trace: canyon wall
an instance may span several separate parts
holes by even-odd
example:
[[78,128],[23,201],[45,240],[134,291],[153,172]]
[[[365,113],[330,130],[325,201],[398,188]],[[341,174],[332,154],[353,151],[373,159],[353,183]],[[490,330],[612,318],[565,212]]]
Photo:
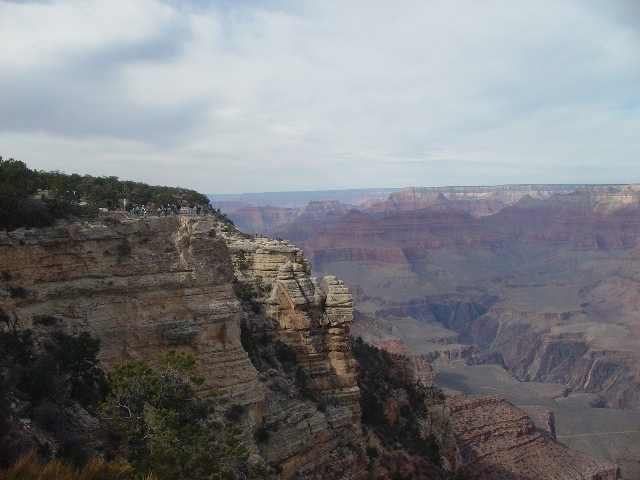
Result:
[[[84,331],[101,340],[100,362],[108,369],[112,363],[136,359],[156,361],[160,353],[172,347],[197,356],[197,374],[204,378],[203,393],[214,391],[221,409],[240,404],[249,413],[243,422],[249,434],[243,438],[248,447],[284,478],[359,478],[366,460],[360,426],[359,394],[355,379],[355,363],[350,354],[348,332],[353,316],[353,302],[347,288],[334,277],[326,277],[327,292],[296,263],[290,264],[302,254],[291,245],[281,242],[257,242],[216,221],[181,217],[134,219],[111,215],[94,222],[63,222],[52,228],[0,232],[1,308],[18,328],[39,330],[45,322],[71,334]],[[309,390],[328,399],[321,412],[317,404],[273,387],[276,379],[257,372],[241,342],[241,321],[246,314],[234,291],[236,280],[232,251],[236,251],[243,244],[262,260],[257,264],[269,292],[267,312],[259,316],[270,324],[269,334],[293,348],[304,371],[312,378]],[[269,431],[268,440],[256,441],[251,433],[262,427]]]
[[[518,185],[491,187],[408,188],[360,211],[353,210],[339,218],[281,226],[273,234],[292,239],[307,253],[318,275],[330,272],[343,278],[355,295],[358,310],[366,320],[360,331],[376,330],[371,320],[386,322],[392,333],[382,333],[377,339],[424,358],[445,358],[453,352],[451,343],[444,345],[430,340],[435,326],[459,333],[458,343],[477,345],[479,361],[495,361],[506,366],[522,380],[563,382],[580,391],[602,395],[611,408],[637,408],[640,404],[640,380],[638,376],[640,321],[638,305],[640,278],[640,185],[570,186]],[[408,318],[418,321],[412,329],[402,328]]]
[[447,404],[450,409],[457,441],[460,447],[463,460],[472,477],[479,476],[486,480],[503,479],[533,480],[541,478],[563,480],[573,479],[588,480],[614,480],[619,478],[619,470],[615,465],[594,461],[555,442],[535,428],[534,422],[520,410],[507,403],[504,397],[498,396],[476,398],[462,397],[449,397]]
[[[205,379],[201,390],[218,394],[217,401],[223,410],[237,404],[248,411],[242,423],[248,433],[242,438],[252,454],[264,460],[280,478],[368,478],[365,436],[360,423],[360,401],[349,337],[354,316],[354,300],[344,282],[329,274],[321,282],[309,275],[310,264],[292,243],[245,236],[217,220],[186,217],[135,219],[109,214],[98,221],[64,221],[51,228],[0,232],[0,307],[19,328],[41,329],[44,323],[54,323],[56,328],[73,334],[86,330],[101,341],[100,361],[107,369],[112,363],[135,359],[157,361],[158,354],[170,348],[181,349],[198,357],[198,374]],[[416,355],[416,374],[425,383],[433,382],[430,360],[465,360],[466,351],[456,335],[443,327],[473,323],[475,316],[487,317],[494,307],[493,301],[471,303],[449,296],[448,310],[434,303],[427,318],[399,318],[392,319],[391,334],[404,333],[398,345],[410,352],[422,341],[436,346]],[[257,368],[248,354],[242,329],[247,329],[269,348],[282,344],[294,369],[289,377],[275,367]],[[444,464],[455,468],[458,448],[450,443],[450,410],[435,407],[424,431],[440,440]],[[381,296],[385,308],[398,309],[418,307],[420,302],[407,305]],[[447,472],[441,469],[427,474],[426,478],[446,478]],[[419,331],[422,324],[438,323],[436,330]],[[601,379],[603,369],[594,368],[589,378]],[[385,258],[367,259],[375,267],[389,259]],[[602,291],[592,290],[593,303],[604,296]],[[547,364],[541,361],[536,371],[542,376]],[[505,319],[495,319],[501,329],[510,322]],[[364,235],[368,242],[382,235]],[[425,230],[416,223],[414,235]],[[379,301],[366,300],[365,309]],[[470,430],[481,428],[467,420]],[[399,404],[387,406],[400,412]],[[484,305],[474,310],[469,305]]]
[[[19,230],[8,233],[0,232],[0,271],[6,272],[3,293],[3,308],[7,314],[18,319],[21,328],[37,328],[37,318],[45,316],[56,318],[57,327],[71,333],[86,331],[101,341],[100,359],[105,365],[132,359],[154,360],[166,348],[180,348],[199,357],[199,374],[206,378],[203,389],[214,390],[245,403],[260,401],[264,394],[259,387],[257,375],[239,341],[240,307],[231,287],[234,271],[224,239],[208,237],[213,225],[188,219],[166,218],[139,220],[108,217],[102,222],[71,222],[47,229]],[[12,287],[24,289],[24,295],[7,295]]]

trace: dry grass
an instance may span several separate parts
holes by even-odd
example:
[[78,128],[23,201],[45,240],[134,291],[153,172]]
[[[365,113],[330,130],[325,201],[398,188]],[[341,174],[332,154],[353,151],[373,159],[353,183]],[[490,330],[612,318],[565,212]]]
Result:
[[[105,463],[102,459],[95,459],[87,463],[84,468],[78,469],[58,459],[54,459],[47,462],[42,462],[37,459],[34,450],[21,457],[9,470],[0,471],[0,480],[125,480],[134,479],[131,475],[131,467],[127,465]],[[156,480],[150,473],[144,480]]]

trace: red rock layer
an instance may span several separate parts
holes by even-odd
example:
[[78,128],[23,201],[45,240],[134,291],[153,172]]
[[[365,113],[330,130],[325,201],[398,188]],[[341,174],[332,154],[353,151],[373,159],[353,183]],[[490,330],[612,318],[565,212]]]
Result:
[[505,397],[495,396],[476,398],[456,396],[448,399],[448,405],[451,410],[456,438],[462,454],[464,464],[470,469],[472,479],[479,474],[484,480],[538,480],[542,479],[549,480],[613,480],[619,478],[619,470],[615,465],[596,462],[583,455],[569,449],[537,431],[532,420],[520,410],[506,402]]

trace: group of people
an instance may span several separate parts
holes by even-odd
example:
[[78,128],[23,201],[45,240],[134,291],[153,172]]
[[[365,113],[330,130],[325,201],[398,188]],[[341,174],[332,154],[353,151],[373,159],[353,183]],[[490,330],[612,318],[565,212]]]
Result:
[[[162,205],[157,209],[157,217],[165,216],[169,216],[178,215],[182,213],[183,207],[175,204],[168,204]],[[203,208],[199,205],[196,206],[191,203],[188,207],[188,215],[193,215],[200,216]]]
[[131,210],[131,211],[134,215],[139,216],[141,215],[146,218],[148,214],[148,209],[144,205],[140,207],[136,205]]
[[[194,215],[199,216],[204,213],[203,209],[200,205],[190,204],[186,207],[182,207],[181,205],[173,203],[174,204],[162,204],[157,209],[157,216],[160,217],[175,216],[173,215],[188,214],[190,216]],[[125,200],[124,210],[133,214],[136,216],[141,216],[146,218],[153,211],[145,205],[128,204]],[[111,201],[108,201],[106,211],[116,210],[117,204],[113,205]]]

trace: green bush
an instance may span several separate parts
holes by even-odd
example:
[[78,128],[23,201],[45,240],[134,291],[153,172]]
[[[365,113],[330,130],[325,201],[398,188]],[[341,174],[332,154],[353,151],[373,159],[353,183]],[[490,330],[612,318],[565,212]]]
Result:
[[132,250],[131,244],[127,238],[124,238],[121,243],[116,246],[116,250],[117,250],[119,256],[125,256],[130,254]]
[[270,433],[268,428],[263,418],[263,421],[258,427],[254,436],[256,442],[261,443],[267,443],[270,438]]
[[114,366],[109,376],[110,393],[99,409],[110,426],[116,441],[113,447],[116,455],[125,455],[135,472],[142,474],[151,472],[159,478],[192,480],[216,478],[266,478],[268,472],[264,466],[250,462],[248,453],[238,440],[239,430],[214,419],[214,406],[210,400],[197,395],[192,388],[200,381],[192,376],[196,360],[187,354],[170,350],[161,356],[161,369],[156,373],[149,362],[140,361],[126,362]]
[[249,258],[248,259],[244,251],[240,251],[235,254],[236,266],[238,270],[242,272],[246,272],[250,267],[251,266],[251,262]]
[[[178,187],[152,186],[140,182],[122,181],[114,176],[105,177],[81,176],[77,174],[67,174],[57,171],[46,172],[29,169],[24,162],[11,159],[4,161],[0,160],[0,229],[12,230],[21,227],[42,227],[50,225],[58,218],[73,216],[85,216],[98,214],[98,208],[117,207],[122,199],[126,199],[132,204],[141,205],[182,204],[197,204],[207,207],[209,203],[208,197],[195,191]],[[43,198],[35,198],[39,189],[48,192]],[[218,212],[220,220],[230,223],[227,218]]]
[[[409,374],[407,359],[399,355],[393,355],[366,343],[360,338],[354,338],[352,342],[352,352],[357,364],[357,380],[361,395],[362,423],[371,429],[385,445],[392,446],[400,443],[408,453],[429,459],[437,465],[440,461],[439,447],[433,436],[423,437],[420,425],[427,419],[429,406],[443,403],[446,397],[438,387],[426,387],[415,382]],[[406,398],[408,402],[400,411],[398,418],[392,423],[385,413],[384,405],[393,395]]]
[[34,317],[33,321],[34,325],[42,325],[46,327],[49,327],[54,325],[58,322],[58,318],[51,316],[46,315],[42,316],[38,316]]
[[[32,421],[32,425],[48,431],[57,446],[57,455],[80,465],[86,461],[88,453],[85,440],[74,425],[68,407],[80,405],[87,407],[97,404],[103,397],[106,384],[97,360],[100,342],[87,334],[71,335],[59,331],[19,329],[19,321],[0,310],[0,318],[7,328],[0,333],[0,424],[5,425],[0,430],[0,465],[6,467],[30,448],[37,447],[42,455],[51,455],[51,449],[43,444],[39,444],[36,435],[31,441],[12,440],[13,405],[19,405],[21,418],[27,417]],[[43,324],[49,324],[52,317],[40,317]]]
[[24,288],[20,286],[9,286],[7,289],[9,293],[10,298],[14,299],[17,298],[24,299],[28,297],[28,291]]
[[378,449],[374,447],[369,446],[367,447],[366,448],[366,452],[367,456],[371,459],[375,459],[379,457],[379,453]]
[[261,306],[257,299],[265,296],[268,292],[268,288],[263,282],[262,278],[258,277],[251,281],[247,281],[234,279],[232,283],[232,288],[236,296],[243,303],[243,308],[247,311],[251,311],[255,313],[260,313],[261,309]]

